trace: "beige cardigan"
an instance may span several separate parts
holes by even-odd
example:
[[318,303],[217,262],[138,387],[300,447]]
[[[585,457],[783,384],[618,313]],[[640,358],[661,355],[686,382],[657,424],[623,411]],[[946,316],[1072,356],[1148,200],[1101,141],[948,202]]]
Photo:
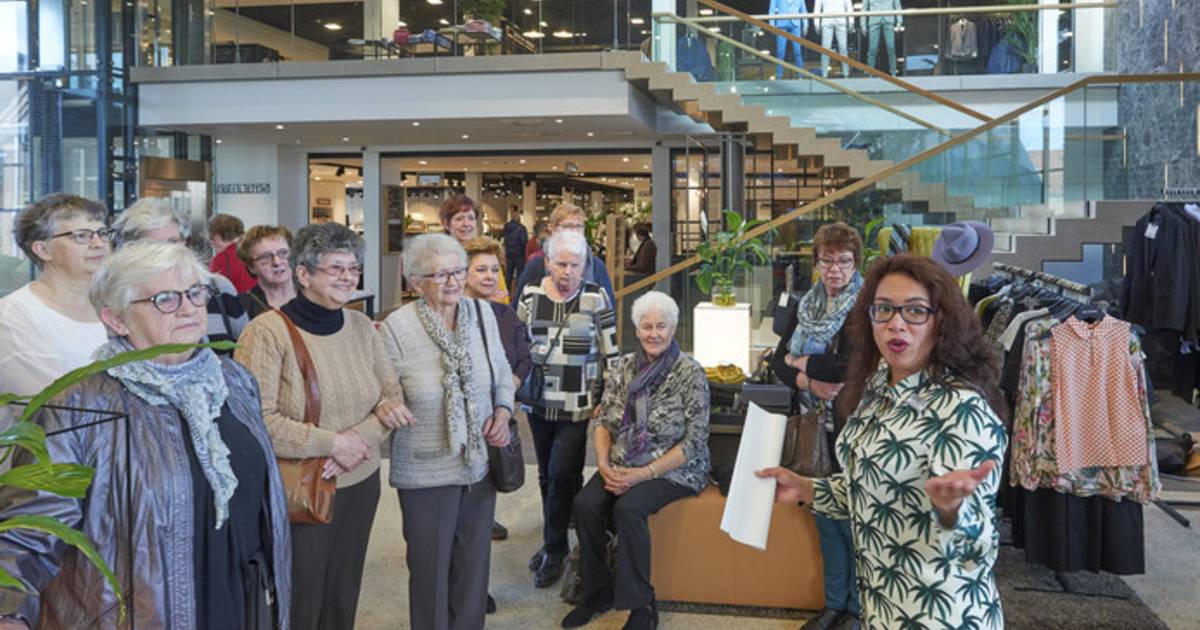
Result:
[[235,358],[252,372],[259,382],[264,419],[278,457],[288,458],[331,456],[335,434],[351,428],[372,444],[370,459],[355,469],[338,477],[338,487],[350,486],[366,478],[379,468],[379,446],[391,432],[373,414],[374,407],[384,399],[403,400],[400,386],[381,339],[369,318],[357,311],[345,310],[345,325],[335,334],[323,336],[300,331],[315,365],[321,398],[320,426],[315,427],[302,423],[305,401],[303,379],[285,323],[277,312],[267,312],[252,320],[239,337]]

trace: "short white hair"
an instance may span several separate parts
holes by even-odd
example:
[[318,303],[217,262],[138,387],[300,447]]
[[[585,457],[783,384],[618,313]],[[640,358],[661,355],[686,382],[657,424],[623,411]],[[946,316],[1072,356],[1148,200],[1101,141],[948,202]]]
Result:
[[432,233],[418,236],[405,241],[402,259],[405,277],[412,283],[420,277],[434,272],[433,263],[436,258],[448,255],[454,255],[462,267],[467,267],[468,261],[466,251],[456,239],[444,233]]
[[189,218],[182,208],[177,208],[170,199],[155,197],[144,197],[119,213],[112,226],[117,232],[117,245],[122,246],[128,243],[142,239],[146,232],[162,228],[172,222],[178,225],[181,237],[186,241],[192,232]]
[[632,306],[631,314],[635,327],[641,324],[642,317],[655,310],[662,315],[673,329],[677,326],[679,314],[679,307],[672,297],[665,293],[658,291],[649,291],[635,300]]
[[558,231],[548,238],[543,246],[547,260],[552,260],[557,253],[564,252],[572,254],[582,259],[587,258],[588,248],[586,240],[582,234],[572,230]]
[[124,316],[132,302],[138,298],[144,286],[154,279],[179,270],[186,275],[194,275],[198,283],[213,285],[213,276],[199,261],[193,252],[182,244],[151,241],[138,241],[121,248],[107,257],[101,267],[93,277],[89,291],[89,299],[98,314],[106,307],[120,316]]

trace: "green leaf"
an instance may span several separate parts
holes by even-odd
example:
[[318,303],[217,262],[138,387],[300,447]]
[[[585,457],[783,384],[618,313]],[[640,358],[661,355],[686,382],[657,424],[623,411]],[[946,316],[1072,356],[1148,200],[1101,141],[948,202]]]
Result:
[[4,394],[0,394],[0,406],[11,404],[11,403],[31,398],[31,395],[23,395],[8,393]]
[[45,443],[45,432],[41,426],[33,423],[23,422],[17,422],[0,433],[0,448],[9,448],[18,446],[30,452],[38,462],[45,463],[49,461],[49,455]]
[[12,576],[2,567],[0,567],[0,587],[4,587],[24,591],[25,589],[24,584]]
[[701,292],[707,293],[711,291],[713,280],[713,276],[712,271],[708,269],[704,269],[697,273],[696,279],[696,283]]
[[237,344],[230,341],[220,341],[201,344],[165,344],[139,350],[134,350],[122,353],[102,361],[98,361],[71,371],[56,380],[32,398],[21,417],[20,421],[26,421],[39,409],[51,399],[82,380],[111,368],[128,363],[153,359],[166,354],[177,354],[191,349],[206,348],[217,350],[229,350],[237,348]]
[[34,491],[40,490],[67,497],[80,498],[85,496],[95,471],[90,467],[78,464],[56,463],[35,463],[15,467],[0,476],[0,486],[11,486]]
[[742,229],[743,223],[743,219],[741,215],[731,210],[724,210],[724,217],[727,229],[731,232],[738,232]]
[[120,586],[115,575],[84,534],[50,517],[34,515],[16,515],[0,523],[0,532],[18,529],[41,531],[56,537],[66,543],[79,549],[103,574],[116,596],[123,620],[125,614],[124,599]]

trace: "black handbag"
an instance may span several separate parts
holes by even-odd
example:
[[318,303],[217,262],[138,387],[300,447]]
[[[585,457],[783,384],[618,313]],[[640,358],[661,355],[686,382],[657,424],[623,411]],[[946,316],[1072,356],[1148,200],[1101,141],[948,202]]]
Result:
[[[511,493],[522,487],[525,479],[525,467],[517,422],[514,414],[508,421],[509,439],[508,444],[503,447],[488,446],[489,474],[496,491],[503,493]],[[482,310],[478,300],[474,300],[491,383],[492,406],[495,410],[495,378],[491,363],[487,332],[483,322]]]
[[[516,399],[527,406],[541,406],[543,402],[545,380],[544,369],[544,363],[534,361],[530,373],[516,393]],[[550,356],[561,337],[567,326],[565,321],[546,352],[544,361],[548,361]]]

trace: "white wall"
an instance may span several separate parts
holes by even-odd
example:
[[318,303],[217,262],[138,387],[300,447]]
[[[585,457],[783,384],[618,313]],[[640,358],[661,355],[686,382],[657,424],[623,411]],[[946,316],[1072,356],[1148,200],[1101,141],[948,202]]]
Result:
[[346,186],[342,181],[326,181],[310,181],[309,188],[309,208],[311,214],[311,208],[319,205],[316,199],[326,199],[330,202],[327,207],[332,207],[332,216],[330,220],[345,225],[346,223],[346,200],[345,196]]
[[241,219],[247,227],[262,224],[276,224],[278,220],[279,183],[278,178],[278,148],[274,145],[237,145],[223,144],[214,147],[213,167],[216,190],[223,184],[270,184],[270,194],[225,194],[217,193],[214,197],[214,212],[231,214]]

